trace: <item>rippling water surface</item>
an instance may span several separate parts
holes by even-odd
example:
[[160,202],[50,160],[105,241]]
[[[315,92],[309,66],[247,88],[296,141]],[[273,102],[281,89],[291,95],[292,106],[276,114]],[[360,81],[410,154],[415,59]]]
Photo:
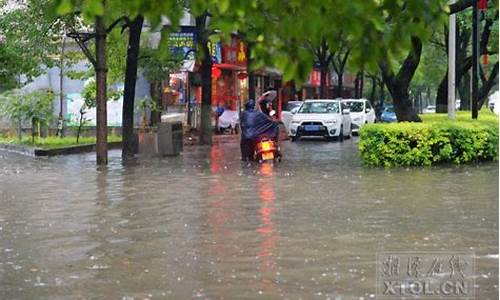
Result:
[[476,299],[496,299],[498,295],[498,169],[497,163],[463,166],[449,166],[420,169],[373,169],[360,167],[355,138],[342,144],[311,141],[283,144],[285,160],[277,166],[240,163],[237,142],[222,143],[211,147],[190,147],[178,158],[143,158],[123,164],[118,151],[110,152],[110,165],[105,168],[96,168],[94,154],[38,159],[33,159],[13,154],[0,153],[0,299],[301,299],[372,299],[375,295],[375,254],[384,251],[467,251],[476,253]]

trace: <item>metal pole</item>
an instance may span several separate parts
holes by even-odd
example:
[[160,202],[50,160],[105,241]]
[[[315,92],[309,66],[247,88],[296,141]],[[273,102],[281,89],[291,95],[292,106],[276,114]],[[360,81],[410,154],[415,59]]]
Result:
[[448,118],[453,120],[455,117],[455,84],[456,86],[455,79],[456,53],[456,14],[449,14],[449,22],[448,45],[448,106],[447,104],[448,112]]
[[477,1],[474,1],[473,10],[472,46],[473,50],[472,57],[472,119],[477,119],[478,115],[478,64],[479,44],[478,37],[479,33],[478,14],[478,10]]
[[62,137],[64,136],[64,115],[63,111],[64,105],[64,85],[63,87],[64,81],[64,62],[66,37],[66,33],[64,31],[62,38],[61,52],[60,56],[59,67],[59,79],[60,91],[59,89],[60,94],[59,105],[60,105],[59,116],[56,135]]
[[191,85],[190,83],[192,79],[191,78],[191,74],[192,73],[188,72],[186,77],[187,79],[186,85],[187,89],[187,123],[191,128],[192,126],[192,116],[191,112],[192,108],[191,99]]

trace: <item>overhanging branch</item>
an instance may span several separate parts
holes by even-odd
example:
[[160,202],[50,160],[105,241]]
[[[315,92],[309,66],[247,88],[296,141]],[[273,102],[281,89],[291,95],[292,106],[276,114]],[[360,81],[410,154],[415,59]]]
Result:
[[450,10],[450,14],[454,14],[462,11],[472,6],[477,0],[461,0],[449,5]]
[[[123,21],[125,23],[124,27],[128,26],[128,18],[124,16],[121,17],[117,19],[106,29],[106,33],[109,34],[119,23]],[[123,32],[123,29],[122,30]]]
[[89,61],[91,62],[94,67],[96,67],[97,63],[96,59],[95,58],[92,54],[89,48],[87,47],[86,42],[95,37],[95,34],[93,33],[76,32],[72,27],[71,30],[68,34],[68,37],[73,38],[76,42]]

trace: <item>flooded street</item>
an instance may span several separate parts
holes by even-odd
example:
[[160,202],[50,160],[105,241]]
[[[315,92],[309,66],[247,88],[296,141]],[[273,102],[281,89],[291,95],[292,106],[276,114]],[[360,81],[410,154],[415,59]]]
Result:
[[357,137],[343,142],[304,141],[283,143],[284,161],[276,166],[243,163],[239,161],[239,144],[235,142],[220,143],[212,147],[187,147],[180,158],[146,158],[122,164],[119,151],[111,151],[109,167],[97,170],[94,154],[38,159],[27,158],[16,154],[0,153],[0,299],[317,299],[370,299],[375,297],[375,254],[386,251],[416,251],[473,252],[476,256],[476,299],[498,299],[498,163],[409,169],[378,169],[361,167],[357,151]]

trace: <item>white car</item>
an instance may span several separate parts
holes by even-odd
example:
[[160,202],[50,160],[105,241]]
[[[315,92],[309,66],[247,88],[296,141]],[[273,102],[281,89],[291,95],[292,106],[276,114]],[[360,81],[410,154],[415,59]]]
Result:
[[344,105],[343,109],[344,108],[349,108],[352,123],[351,127],[353,132],[355,133],[359,132],[359,129],[365,124],[374,123],[376,119],[375,111],[370,102],[366,99],[346,99],[341,101]]
[[500,111],[500,92],[498,91],[496,91],[496,92],[489,96],[488,106],[491,111],[498,115],[499,115]]
[[315,136],[324,137],[328,139],[337,138],[342,142],[346,136],[348,139],[351,135],[351,121],[349,109],[341,110],[341,102],[338,100],[324,100],[316,99],[314,100],[305,100],[297,112],[293,115],[289,131],[289,135],[293,141],[295,141],[302,137],[311,136]]
[[302,104],[304,102],[300,101],[289,101],[281,113],[281,120],[284,125],[287,132],[289,132],[290,128],[290,126],[293,116],[298,110]]
[[423,110],[423,114],[436,113],[436,106],[434,105],[430,105],[426,107]]

